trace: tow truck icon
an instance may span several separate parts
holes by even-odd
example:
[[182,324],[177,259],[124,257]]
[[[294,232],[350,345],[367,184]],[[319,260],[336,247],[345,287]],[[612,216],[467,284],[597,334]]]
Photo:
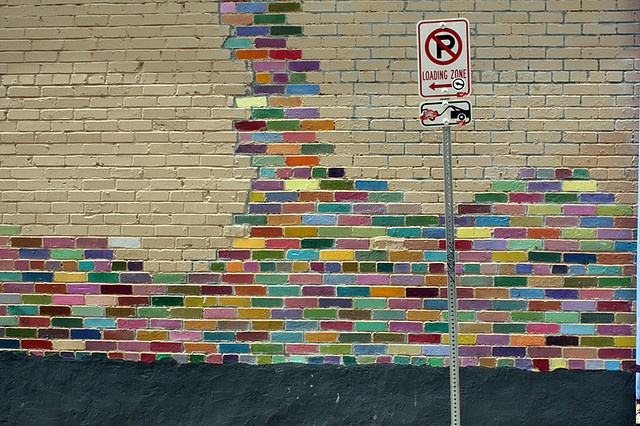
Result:
[[[470,102],[464,100],[462,101],[432,102],[421,104],[421,114],[420,119],[423,126],[436,126],[451,123],[449,124],[465,125],[470,123],[472,119],[471,108]],[[446,119],[449,123],[444,123]]]

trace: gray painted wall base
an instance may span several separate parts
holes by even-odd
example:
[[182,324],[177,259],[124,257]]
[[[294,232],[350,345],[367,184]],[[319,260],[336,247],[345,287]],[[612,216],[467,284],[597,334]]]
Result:
[[[53,357],[28,357],[6,352],[0,354],[0,423],[14,425],[104,424],[122,426],[127,424],[306,425],[445,425],[449,424],[449,370],[445,368],[417,367],[391,365],[339,366],[282,364],[270,366],[192,364],[180,365],[169,361],[151,364],[98,360],[71,361]],[[634,375],[625,372],[558,370],[546,373],[536,373],[510,368],[489,369],[478,367],[465,367],[460,370],[461,392],[461,419],[463,425],[633,425],[635,420]]]

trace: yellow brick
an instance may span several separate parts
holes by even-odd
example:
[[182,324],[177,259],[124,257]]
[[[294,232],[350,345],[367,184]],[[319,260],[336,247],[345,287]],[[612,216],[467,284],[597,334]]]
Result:
[[318,228],[311,226],[295,226],[291,227],[284,227],[284,233],[286,237],[314,237],[318,235]]
[[243,318],[247,319],[254,318],[270,318],[270,309],[266,308],[238,308],[238,318]]
[[319,188],[319,180],[297,179],[285,180],[285,190],[289,191],[310,190],[315,190]]
[[371,286],[370,291],[371,297],[405,297],[405,288],[400,286]]
[[139,340],[148,341],[167,340],[167,331],[161,330],[137,330],[137,339]]
[[338,332],[311,332],[305,334],[305,342],[336,342],[338,337]]
[[265,107],[267,104],[267,97],[243,97],[241,98],[236,98],[236,103],[238,107]]
[[320,259],[323,260],[335,261],[354,260],[354,250],[320,250]]
[[218,302],[218,306],[251,306],[251,299],[248,297],[220,296]]
[[[460,333],[459,335],[458,333],[458,343],[461,344],[468,345],[472,345],[476,344],[476,335],[474,334],[464,334]],[[449,344],[449,335],[450,334],[446,333],[442,335],[442,343],[445,344]]]
[[233,244],[234,248],[255,249],[265,248],[265,238],[236,238]]
[[252,330],[284,330],[284,320],[256,320],[252,322]]
[[407,310],[407,320],[414,321],[436,321],[441,319],[441,311],[431,310]]
[[389,354],[398,355],[421,355],[422,347],[421,345],[401,344],[389,344],[388,349]]
[[561,369],[567,369],[567,359],[553,358],[551,359],[550,360],[550,370]]
[[86,273],[82,272],[72,272],[56,271],[54,274],[54,281],[56,282],[79,283],[86,282],[87,278]]
[[471,238],[469,239],[478,238],[491,238],[491,228],[485,227],[472,227],[470,228],[457,228],[457,238]]
[[308,270],[308,263],[306,262],[293,262],[293,272],[307,272]]
[[516,262],[527,261],[527,252],[494,252],[492,258],[494,262]]
[[614,337],[614,346],[619,347],[635,347],[636,343],[636,339],[635,336],[618,336]]
[[593,192],[597,191],[597,181],[563,181],[562,187],[563,191],[572,192]]
[[264,202],[265,200],[265,194],[262,192],[251,192],[249,197],[251,202]]
[[189,296],[185,297],[185,306],[190,307],[215,306],[217,306],[217,297]]

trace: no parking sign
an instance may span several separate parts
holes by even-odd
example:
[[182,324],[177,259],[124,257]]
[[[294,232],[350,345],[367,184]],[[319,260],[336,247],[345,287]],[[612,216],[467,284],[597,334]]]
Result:
[[470,63],[469,28],[468,20],[462,18],[455,19],[428,21],[422,21],[417,24],[418,60],[419,70],[419,91],[421,97],[463,97],[468,95],[471,91]]

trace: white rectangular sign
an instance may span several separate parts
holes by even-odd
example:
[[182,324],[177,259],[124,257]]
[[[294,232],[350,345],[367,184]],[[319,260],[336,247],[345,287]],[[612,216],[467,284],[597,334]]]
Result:
[[425,98],[436,97],[440,98],[453,97],[463,97],[469,95],[471,91],[469,29],[469,21],[463,18],[428,21],[420,21],[417,26],[418,61],[419,77],[419,95]]
[[421,124],[426,127],[449,125],[456,126],[454,125],[463,126],[469,124],[472,120],[472,110],[470,102],[466,100],[452,100],[448,101],[435,101],[422,103],[420,107],[420,116]]

